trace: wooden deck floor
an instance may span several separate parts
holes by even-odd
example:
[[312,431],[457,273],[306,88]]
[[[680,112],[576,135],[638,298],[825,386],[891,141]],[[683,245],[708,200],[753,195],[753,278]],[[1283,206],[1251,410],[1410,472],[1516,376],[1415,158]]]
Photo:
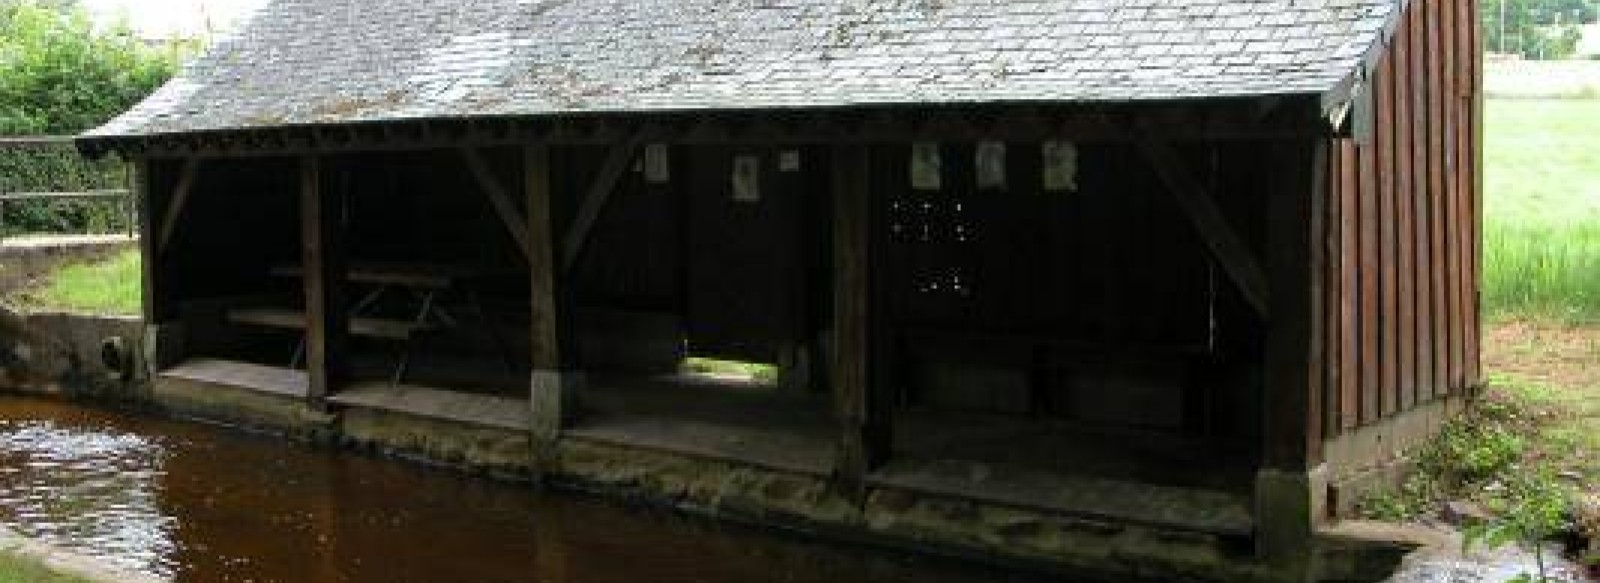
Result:
[[190,381],[234,387],[300,399],[308,396],[309,380],[305,371],[218,359],[192,359],[161,372],[160,376],[176,378]]

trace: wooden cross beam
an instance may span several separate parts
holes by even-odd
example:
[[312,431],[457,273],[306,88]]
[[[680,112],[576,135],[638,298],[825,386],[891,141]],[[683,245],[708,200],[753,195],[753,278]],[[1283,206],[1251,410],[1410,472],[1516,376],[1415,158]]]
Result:
[[1153,168],[1159,178],[1176,201],[1211,253],[1234,282],[1248,303],[1265,319],[1269,316],[1269,292],[1265,272],[1244,241],[1228,223],[1225,216],[1200,182],[1190,171],[1175,148],[1168,142],[1151,138],[1146,135],[1136,141],[1137,147]]
[[173,235],[178,221],[194,187],[198,173],[198,169],[200,162],[199,158],[191,157],[185,160],[181,168],[179,180],[174,190],[161,224],[156,249],[158,253],[166,251]]
[[481,190],[488,199],[510,235],[515,241],[517,246],[528,259],[532,261],[529,231],[527,221],[517,208],[503,184],[494,173],[477,149],[469,147],[462,147],[460,152],[468,168]]
[[653,132],[641,131],[634,134],[625,141],[612,147],[599,172],[588,188],[572,224],[565,237],[562,249],[562,272],[570,272],[588,241],[595,225],[622,177],[630,167],[644,144],[652,138]]

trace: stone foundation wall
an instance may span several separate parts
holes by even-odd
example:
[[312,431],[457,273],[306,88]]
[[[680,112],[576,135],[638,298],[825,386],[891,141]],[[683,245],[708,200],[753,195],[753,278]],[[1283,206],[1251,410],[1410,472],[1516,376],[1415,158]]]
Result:
[[1326,441],[1325,448],[1330,477],[1327,511],[1335,518],[1353,518],[1362,498],[1381,490],[1397,488],[1413,468],[1409,455],[1438,434],[1444,424],[1464,411],[1467,402],[1460,396],[1453,396],[1422,405],[1406,413],[1394,416]]
[[831,538],[1063,573],[1074,580],[1227,581],[1287,581],[1287,575],[1257,561],[1248,541],[1201,534],[1173,532],[1078,518],[896,488],[872,488],[864,500],[854,500],[835,488],[828,477],[767,469],[745,464],[572,437],[560,440],[553,458],[535,465],[529,433],[353,407],[328,417],[305,414],[303,405],[292,399],[258,395],[256,399],[208,386],[161,379],[152,395],[163,408],[259,428],[275,426],[282,432],[336,440],[352,447],[514,480],[537,480],[549,485],[731,521],[785,529]]

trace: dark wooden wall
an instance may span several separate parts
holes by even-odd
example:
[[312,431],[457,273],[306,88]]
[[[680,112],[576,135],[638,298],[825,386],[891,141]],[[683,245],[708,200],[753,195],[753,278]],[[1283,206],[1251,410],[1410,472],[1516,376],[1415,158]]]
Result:
[[[1095,140],[1078,143],[1077,190],[1048,192],[1042,183],[1041,142],[1005,141],[1005,188],[979,188],[975,174],[975,141],[940,142],[941,184],[938,190],[914,190],[909,178],[911,143],[876,147],[873,169],[880,217],[875,228],[882,253],[878,284],[890,351],[881,355],[897,376],[889,380],[911,406],[1042,414],[1093,424],[1148,428],[1244,439],[1258,432],[1258,367],[1263,324],[1221,266],[1215,263],[1180,205],[1139,150],[1126,141]],[[1266,253],[1266,195],[1274,186],[1258,164],[1271,145],[1256,142],[1190,142],[1179,149],[1182,161],[1203,183],[1227,221],[1256,256]]]
[[1327,361],[1325,427],[1331,437],[1451,394],[1460,394],[1480,384],[1478,307],[1480,186],[1478,152],[1481,141],[1478,107],[1480,72],[1475,0],[1415,0],[1410,3],[1371,81],[1375,120],[1371,137],[1335,140],[1330,146],[1328,214],[1338,228],[1328,229],[1328,301],[1326,305]]

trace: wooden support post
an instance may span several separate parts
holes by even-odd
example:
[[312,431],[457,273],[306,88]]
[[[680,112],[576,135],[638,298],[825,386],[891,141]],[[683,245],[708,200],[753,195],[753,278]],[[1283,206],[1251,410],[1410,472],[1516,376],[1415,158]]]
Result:
[[327,397],[338,389],[347,372],[348,318],[344,290],[347,268],[343,242],[344,227],[341,220],[343,189],[323,189],[323,160],[314,154],[301,157],[300,179],[302,250],[304,273],[305,306],[307,315],[306,338],[306,365],[309,379],[308,400],[312,407],[321,410],[325,408]]
[[847,494],[860,498],[865,496],[865,475],[886,460],[890,452],[890,406],[875,389],[870,367],[872,341],[870,272],[871,208],[871,168],[869,147],[861,144],[836,145],[833,160],[833,345],[830,380],[841,435],[834,477]]
[[1136,141],[1139,149],[1179,205],[1201,239],[1241,292],[1248,303],[1264,318],[1270,313],[1268,284],[1262,268],[1244,241],[1230,225],[1202,184],[1189,170],[1176,150],[1169,143],[1148,137]]
[[531,289],[531,356],[532,370],[530,404],[532,408],[532,434],[535,472],[549,471],[561,433],[573,416],[574,397],[582,382],[582,375],[572,367],[572,357],[565,341],[571,329],[566,320],[571,312],[565,306],[563,286],[556,263],[555,246],[557,239],[551,211],[552,195],[550,151],[547,145],[525,146],[523,154],[524,186],[527,203],[527,221],[529,270]]
[[1263,468],[1258,476],[1256,492],[1259,553],[1273,560],[1301,561],[1309,556],[1315,524],[1324,516],[1326,470],[1323,465],[1322,394],[1325,374],[1322,304],[1324,298],[1326,209],[1328,154],[1325,140],[1270,144],[1277,159],[1271,167],[1283,170],[1283,180],[1273,182],[1268,211],[1270,274],[1273,319],[1269,322],[1263,358],[1264,373]]
[[157,179],[156,163],[142,157],[132,160],[129,185],[137,210],[140,247],[142,256],[142,313],[145,324],[143,348],[146,373],[152,377],[161,370],[179,363],[183,357],[181,325],[177,320],[178,310],[171,291],[172,282],[167,269],[170,262],[164,259],[159,252],[158,218],[170,202],[156,193],[164,191]]
[[156,250],[162,253],[166,251],[185,207],[197,181],[200,159],[196,157],[192,157],[185,160],[180,171],[178,182],[167,204],[160,227]]

